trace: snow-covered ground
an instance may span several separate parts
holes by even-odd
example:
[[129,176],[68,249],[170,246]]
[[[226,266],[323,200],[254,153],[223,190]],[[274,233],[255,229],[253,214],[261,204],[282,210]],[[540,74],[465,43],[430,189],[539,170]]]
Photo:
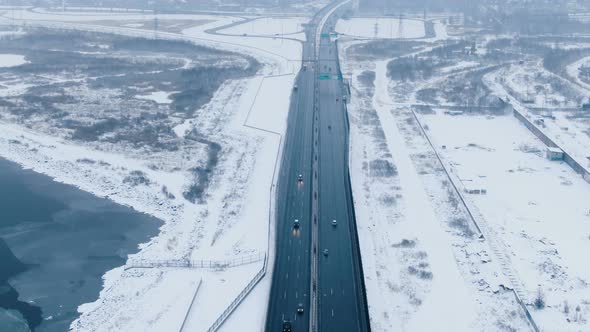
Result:
[[[191,19],[209,22],[184,30],[182,34],[162,33],[163,38],[186,39],[202,45],[243,53],[254,57],[264,65],[256,77],[226,82],[215,94],[212,100],[197,113],[205,116],[189,119],[174,129],[180,138],[190,129],[197,128],[223,146],[222,157],[213,173],[204,203],[192,204],[182,198],[183,189],[191,180],[191,174],[152,168],[152,156],[136,159],[133,153],[99,151],[7,122],[0,122],[0,156],[66,183],[158,217],[165,222],[159,235],[140,247],[141,251],[132,260],[179,259],[224,259],[265,252],[272,248],[272,225],[269,221],[271,205],[271,187],[280,153],[281,137],[285,129],[289,100],[295,75],[300,66],[301,43],[291,39],[214,35],[205,31],[243,20],[238,17],[191,15]],[[113,270],[104,275],[104,286],[98,301],[80,306],[81,317],[72,324],[73,330],[86,331],[123,330],[127,331],[164,330],[179,330],[183,317],[187,315],[185,330],[204,331],[262,267],[262,261],[240,267],[211,270],[189,270],[168,268]],[[271,270],[246,301],[248,305],[240,307],[221,330],[230,330],[237,325],[244,331],[257,331],[263,327],[271,275]],[[23,11],[13,14],[15,18],[25,18],[30,22],[43,23],[38,20],[73,23],[76,28],[97,30],[96,22],[103,20],[123,20],[154,19],[149,15],[124,15],[98,14],[61,16],[57,13],[38,13]],[[123,182],[131,170],[141,171],[150,181],[150,186],[131,186]],[[104,27],[105,31],[137,35],[142,29]],[[160,103],[169,102],[163,93],[155,93],[145,97]],[[168,163],[184,163],[187,156],[179,155],[177,160],[162,161]],[[171,19],[187,19],[186,15],[158,15]],[[267,29],[267,33],[274,35],[282,32]],[[162,185],[174,198],[162,193]],[[145,31],[145,36],[153,36],[153,32]],[[206,157],[198,154],[189,158]],[[298,24],[305,20],[296,17]],[[285,23],[294,21],[285,17]],[[282,24],[273,24],[279,30]]]
[[[353,92],[349,109],[351,121],[351,170],[372,326],[376,331],[409,330],[431,323],[429,330],[509,331],[530,330],[524,312],[506,287],[513,287],[543,331],[583,331],[588,329],[590,271],[583,253],[590,249],[590,186],[565,163],[545,159],[545,146],[507,110],[474,107],[468,110],[451,112],[440,104],[461,108],[462,100],[444,90],[463,89],[461,82],[467,81],[476,93],[490,98],[481,101],[507,97],[513,106],[526,111],[527,90],[533,95],[548,95],[527,102],[536,108],[548,103],[556,120],[546,119],[545,130],[561,144],[579,153],[588,152],[587,122],[581,113],[568,113],[558,108],[573,107],[572,99],[587,92],[584,88],[544,69],[539,61],[507,61],[498,67],[475,55],[472,60],[458,63],[466,55],[457,55],[456,64],[444,67],[428,78],[388,81],[385,61],[359,61],[359,55],[343,61],[342,70],[351,75]],[[448,321],[437,321],[437,312],[432,312],[429,303],[436,303],[437,296],[444,293],[435,282],[437,277],[443,278],[456,268],[462,282],[449,286],[460,291],[447,303],[454,308],[464,308],[463,326],[450,326]],[[456,184],[485,238],[478,239],[478,232],[450,184],[450,178]],[[415,116],[418,92],[433,90],[430,104]],[[408,248],[421,250],[424,261],[417,264],[406,258]],[[545,304],[542,310],[533,306],[540,290]],[[383,162],[388,161],[395,172],[383,177]],[[445,261],[446,271],[437,270],[433,257]],[[467,194],[463,189],[485,189],[485,194]],[[435,223],[444,231],[445,235],[432,236]],[[416,201],[421,202],[414,218],[409,211]],[[405,296],[413,300],[400,305],[394,302]],[[431,279],[408,278],[430,272]],[[451,259],[443,257],[446,250],[452,251]],[[348,46],[344,39],[340,45],[344,51]],[[446,315],[451,318],[454,314],[450,308]],[[428,144],[422,128],[433,144]],[[441,165],[450,171],[448,178]],[[419,201],[421,191],[427,192]]]
[[544,292],[547,309],[533,311],[533,315],[543,329],[549,331],[576,331],[587,328],[584,318],[566,325],[566,319],[573,320],[572,312],[568,314],[563,313],[565,303],[572,307],[581,306],[580,316],[587,317],[590,312],[590,307],[587,302],[590,297],[590,287],[586,282],[590,277],[587,260],[582,253],[590,250],[590,217],[587,197],[590,197],[590,186],[565,163],[548,161],[544,156],[545,146],[510,114],[503,116],[452,116],[439,113],[421,116],[436,146],[447,146],[440,152],[453,166],[453,170],[467,187],[472,186],[488,190],[486,195],[469,195],[470,199],[478,206],[484,217],[505,243],[514,268],[529,294],[528,301],[532,302],[539,288]]
[[336,26],[336,32],[350,36],[362,38],[369,38],[392,39],[398,38],[411,39],[424,37],[425,33],[424,21],[413,19],[406,19],[392,18],[378,17],[380,18],[353,18],[346,20],[339,20]]
[[[405,106],[409,100],[396,100],[394,91],[399,87],[392,86],[386,74],[386,58],[376,62],[359,60],[358,55],[348,59],[346,50],[359,42],[342,40],[340,46],[343,73],[350,73],[352,93],[349,109],[351,125],[351,175],[372,331],[406,330],[411,331],[439,330],[444,331],[495,331],[528,330],[528,324],[513,294],[502,286],[508,284],[487,243],[478,239],[478,232],[450,183],[426,138],[422,135],[409,107]],[[475,63],[463,63],[448,69],[447,73],[475,66]]]
[[[393,152],[393,163],[397,168],[402,194],[398,206],[403,206],[405,225],[397,229],[392,227],[391,232],[401,238],[415,238],[428,256],[428,262],[433,281],[429,290],[414,316],[408,322],[407,329],[413,331],[431,330],[436,328],[455,331],[466,331],[475,321],[475,312],[473,308],[473,299],[466,286],[455,261],[449,236],[441,225],[435,214],[434,208],[421,181],[418,171],[412,162],[409,150],[391,112],[392,101],[388,92],[388,80],[386,76],[386,60],[376,63],[375,72],[376,76],[373,103],[383,128],[387,144]],[[407,221],[413,221],[412,225],[408,225]]]
[[9,54],[0,54],[0,68],[12,67],[21,65],[27,63],[24,56],[23,55]]
[[578,60],[571,64],[566,67],[566,71],[569,77],[572,79],[578,84],[587,89],[590,89],[590,84],[587,83],[581,80],[579,76],[579,71],[583,66],[587,67],[590,66],[590,57],[585,57],[579,60]]
[[[533,122],[542,118],[543,123],[541,127],[542,131],[560,146],[585,168],[590,169],[590,121],[590,117],[583,111],[579,110],[579,103],[565,103],[566,99],[565,94],[572,91],[577,94],[590,94],[590,90],[585,91],[584,84],[582,87],[566,82],[570,90],[554,91],[550,85],[546,84],[548,99],[560,101],[571,108],[563,108],[545,104],[546,97],[538,98],[531,104],[524,104],[519,97],[526,95],[530,89],[526,83],[530,83],[530,77],[542,78],[542,75],[532,75],[537,71],[549,76],[553,75],[539,69],[533,69],[517,68],[511,66],[485,75],[485,80],[494,93],[500,96],[508,96],[512,104]],[[531,111],[530,106],[538,108],[545,108],[547,111]]]
[[254,19],[245,23],[227,28],[219,31],[220,33],[237,35],[241,36],[245,35],[268,36],[275,36],[280,37],[286,35],[290,35],[291,38],[304,36],[303,32],[304,28],[303,25],[309,21],[309,18],[305,17],[295,18],[277,18],[268,17],[262,18]]
[[[572,83],[544,69],[540,61],[534,61],[521,64],[512,64],[502,69],[494,75],[499,76],[502,84],[508,91],[522,102],[526,102],[528,106],[542,108],[579,107],[580,98],[586,92],[583,88]],[[558,84],[565,88],[554,88]]]
[[168,104],[172,102],[173,101],[169,98],[172,93],[170,93],[162,91],[156,91],[146,95],[140,95],[136,96],[136,98],[141,99],[151,100],[157,103],[162,104]]
[[425,38],[425,41],[430,41],[445,40],[450,38],[447,31],[447,26],[441,21],[443,20],[436,20],[432,23],[434,23],[435,36],[434,38],[433,36],[431,40]]
[[581,164],[581,165],[590,171],[590,116],[584,112],[559,112],[558,111],[551,113],[556,119],[546,119],[544,131],[557,142]]
[[[222,47],[227,50],[234,51],[242,51],[257,57],[257,58],[264,57],[268,61],[279,64],[273,67],[273,75],[293,73],[293,80],[295,75],[301,67],[301,62],[300,55],[302,51],[302,45],[300,41],[289,39],[284,39],[277,36],[275,38],[248,36],[243,36],[244,33],[248,33],[248,23],[236,25],[230,28],[232,32],[237,32],[237,35],[221,35],[227,31],[222,28],[219,35],[210,34],[206,31],[221,28],[231,23],[235,23],[238,21],[217,20],[217,21],[183,30],[182,34],[213,46]],[[271,35],[280,34],[280,30],[275,31],[269,30]],[[274,27],[280,29],[281,24],[273,24]],[[295,35],[301,39],[306,37]],[[288,19],[282,19],[288,22]]]

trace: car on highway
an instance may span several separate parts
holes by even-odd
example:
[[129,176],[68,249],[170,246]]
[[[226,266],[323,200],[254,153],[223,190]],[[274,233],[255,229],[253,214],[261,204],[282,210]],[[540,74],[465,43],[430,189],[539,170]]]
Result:
[[284,322],[283,320],[283,324],[282,326],[283,330],[281,331],[286,332],[292,332],[292,324],[289,320],[285,320]]
[[304,312],[304,307],[303,303],[299,303],[297,309],[297,313],[299,314],[303,314]]
[[337,227],[337,222],[334,218],[331,223],[331,225],[335,227],[336,225]]
[[293,224],[293,228],[298,229],[299,229],[300,225],[300,223],[298,219],[295,219]]
[[298,176],[298,182],[303,182],[303,176],[304,175],[300,174]]
[[323,254],[324,256],[328,256],[329,251],[327,250],[329,249],[324,249]]

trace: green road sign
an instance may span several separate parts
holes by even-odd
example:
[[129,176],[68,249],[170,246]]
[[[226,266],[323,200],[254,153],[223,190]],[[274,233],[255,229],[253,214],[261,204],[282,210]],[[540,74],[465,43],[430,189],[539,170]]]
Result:
[[336,75],[322,74],[318,76],[319,81],[320,80],[343,80],[343,78],[341,74]]

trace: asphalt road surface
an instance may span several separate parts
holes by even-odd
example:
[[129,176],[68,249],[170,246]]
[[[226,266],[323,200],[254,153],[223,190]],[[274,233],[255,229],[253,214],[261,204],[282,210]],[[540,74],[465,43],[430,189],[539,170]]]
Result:
[[[358,244],[348,169],[348,127],[344,100],[344,87],[339,69],[336,42],[328,36],[336,21],[331,18],[327,20],[320,38],[319,54],[316,54],[316,30],[318,25],[335,4],[331,4],[317,13],[307,28],[307,41],[304,45],[303,56],[304,65],[298,76],[291,102],[282,163],[278,182],[276,255],[266,327],[266,331],[283,331],[283,321],[291,320],[293,331],[370,331]],[[294,219],[299,220],[299,228],[294,227]],[[297,309],[302,304],[304,313],[298,313]]]

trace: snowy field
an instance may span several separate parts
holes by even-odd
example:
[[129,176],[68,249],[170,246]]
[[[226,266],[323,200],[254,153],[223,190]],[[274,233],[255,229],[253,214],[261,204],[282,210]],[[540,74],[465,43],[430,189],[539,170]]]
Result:
[[566,67],[566,71],[568,75],[573,81],[581,86],[586,89],[590,89],[590,84],[589,84],[581,79],[579,73],[581,68],[584,67],[589,67],[590,65],[590,57],[585,57],[571,64]]
[[586,91],[581,87],[574,84],[544,69],[539,61],[535,61],[519,65],[514,64],[503,69],[494,75],[500,76],[502,83],[510,93],[526,104],[531,107],[544,108],[578,107]]
[[[528,330],[528,323],[512,292],[506,290],[507,278],[497,272],[501,270],[488,244],[478,238],[478,232],[452,188],[433,151],[414,119],[405,99],[396,99],[398,94],[409,96],[408,91],[396,91],[400,85],[393,86],[386,75],[387,58],[374,61],[365,61],[357,54],[349,58],[348,47],[360,46],[358,41],[343,39],[340,44],[343,74],[352,78],[352,94],[349,109],[351,125],[351,174],[371,324],[372,331],[406,330],[411,331],[501,331]],[[442,67],[440,73],[447,74],[477,66],[477,62],[463,62]],[[422,52],[427,52],[433,47],[424,45]],[[439,35],[430,42],[446,38]],[[412,47],[407,52],[420,53]]]
[[425,36],[425,32],[424,21],[413,19],[404,19],[392,18],[352,18],[348,20],[339,20],[336,26],[336,32],[349,36],[361,38],[398,39],[396,38],[409,39],[420,38]]
[[[223,153],[214,172],[204,201],[193,204],[182,199],[182,192],[191,179],[190,174],[153,169],[150,160],[137,159],[134,152],[116,151],[99,151],[5,121],[0,122],[0,155],[55,179],[158,217],[165,222],[159,235],[141,246],[141,252],[129,258],[136,260],[174,259],[217,260],[268,253],[272,263],[272,252],[268,252],[272,231],[269,215],[272,203],[270,191],[284,131],[290,96],[295,75],[300,67],[301,45],[299,41],[271,38],[215,35],[206,31],[243,20],[237,17],[197,15],[158,15],[162,20],[198,20],[196,26],[184,29],[182,34],[162,32],[161,38],[189,40],[197,44],[248,54],[263,64],[255,77],[226,82],[215,93],[212,100],[197,112],[208,116],[186,120],[173,129],[180,138],[195,127],[222,145]],[[147,269],[114,269],[104,275],[104,286],[98,301],[80,306],[81,317],[72,324],[73,330],[88,331],[124,330],[129,331],[162,330],[178,330],[186,314],[185,330],[204,331],[263,266],[260,261],[242,267],[211,270],[161,268]],[[153,31],[143,31],[135,25],[137,20],[153,20],[153,16],[140,14],[97,14],[61,16],[56,13],[36,13],[25,11],[13,11],[12,17],[40,25],[59,26],[135,35],[153,36]],[[239,308],[221,330],[229,330],[238,325],[244,331],[258,331],[264,322],[271,275],[270,270],[246,301],[247,306]],[[151,181],[149,186],[128,186],[123,182],[131,169],[140,172]],[[169,93],[158,91],[135,96],[163,104],[168,104]],[[295,32],[305,20],[284,18],[272,22],[293,22],[288,31]],[[97,24],[98,21],[130,21],[133,26],[123,27]],[[167,163],[184,165],[188,156],[180,154],[175,158],[168,158]],[[265,32],[274,36],[281,33],[282,23],[277,23]],[[15,93],[13,86],[6,94],[25,92],[28,86],[22,86]],[[253,29],[237,25],[231,29]],[[198,154],[190,158],[204,158]],[[167,192],[160,190],[165,184]]]
[[297,18],[275,18],[267,17],[265,18],[260,18],[251,20],[245,23],[224,29],[219,31],[220,33],[238,35],[243,36],[247,35],[254,36],[275,36],[280,37],[290,35],[287,37],[296,38],[305,38],[303,25],[309,21],[309,18],[305,17]]
[[[583,84],[579,85],[565,80],[536,67],[519,67],[511,66],[488,74],[485,78],[488,85],[496,94],[510,96],[513,105],[523,112],[533,122],[542,120],[541,130],[559,145],[584,167],[590,168],[590,116],[587,111],[580,111],[581,97],[590,95],[590,90]],[[569,89],[556,90],[551,84],[542,83],[547,80],[547,76],[550,79],[564,81],[564,85]],[[543,94],[535,95],[537,97],[526,104],[521,101],[531,94],[530,91],[539,90],[538,86],[547,91]],[[572,81],[578,78],[576,70],[576,76],[571,76]],[[578,97],[578,102],[572,102],[573,97]],[[569,72],[572,65],[567,66]]]
[[583,167],[590,170],[590,115],[586,112],[575,112],[567,111],[561,112],[557,111],[552,113],[555,119],[549,119],[545,121],[545,132],[568,151]]
[[23,55],[9,54],[0,54],[0,68],[12,67],[21,65],[27,63],[24,56]]
[[[259,58],[264,57],[267,61],[271,61],[279,66],[274,66],[272,74],[276,75],[283,74],[293,74],[293,80],[295,75],[301,67],[300,55],[302,52],[302,45],[300,41],[290,39],[247,36],[242,35],[249,32],[248,24],[242,24],[229,27],[237,36],[231,36],[220,34],[226,32],[223,27],[236,21],[230,23],[226,20],[220,20],[214,22],[183,30],[182,34],[199,41],[226,49],[236,51],[243,51]],[[211,34],[206,31],[214,29],[220,29],[219,34]],[[280,34],[279,30],[275,31],[269,30],[271,35]],[[275,23],[274,27],[280,29],[280,25]]]
[[[148,31],[135,27],[125,27],[124,24],[144,24],[144,29],[153,30],[153,25],[149,25],[156,19],[163,22],[183,22],[183,28],[178,31],[188,39],[200,44],[231,51],[239,51],[257,57],[264,57],[267,62],[282,62],[274,74],[295,73],[300,69],[300,59],[296,56],[301,53],[302,47],[300,42],[295,40],[279,38],[253,37],[244,38],[243,34],[249,32],[253,27],[248,24],[250,18],[239,16],[215,15],[188,15],[164,14],[160,15],[148,14],[105,14],[93,12],[86,13],[82,12],[71,15],[55,13],[35,12],[24,10],[16,10],[8,12],[0,13],[5,21],[27,22],[31,24],[60,27],[77,26],[78,28],[125,34],[144,34],[151,37],[155,35],[152,31]],[[265,19],[272,23],[265,33],[276,37],[282,33],[281,28],[289,27],[291,31],[307,20],[302,17],[293,18],[284,17],[280,18],[259,18],[250,22],[262,21],[254,24],[255,31],[260,30]],[[208,30],[220,28],[238,23],[243,20],[246,24],[227,27],[237,36],[229,36],[210,34]],[[178,33],[162,31],[157,34],[161,38],[170,38],[175,39],[182,38]],[[304,40],[305,36],[299,33],[289,37]],[[128,22],[123,24],[114,24],[113,21]],[[174,31],[181,26],[173,28]],[[194,23],[191,27],[190,21]]]
[[[495,50],[479,46],[473,51],[459,43],[445,51],[440,45],[407,47],[407,52],[390,62],[385,53],[376,61],[362,61],[359,53],[347,51],[360,43],[343,39],[340,44],[345,76],[352,78],[352,95],[349,109],[351,121],[351,170],[372,327],[375,331],[407,330],[500,331],[531,330],[523,310],[507,288],[513,288],[543,331],[583,331],[588,329],[590,271],[584,255],[590,245],[590,185],[563,162],[546,160],[545,145],[512,115],[512,106],[521,110],[533,120],[545,117],[543,130],[571,153],[585,158],[589,150],[588,116],[571,109],[579,108],[580,97],[589,95],[584,87],[544,68],[541,59],[517,54],[494,61]],[[458,294],[443,296],[452,309],[447,309],[437,278],[444,279],[455,273],[459,275],[452,287]],[[450,181],[456,185],[479,228],[472,222]],[[413,248],[422,251],[420,263],[407,258]],[[462,312],[461,323],[437,316],[445,306],[444,317],[452,317]],[[483,190],[485,194],[470,194],[465,190]],[[437,268],[435,260],[444,262],[444,269]],[[478,239],[479,229],[486,237]],[[499,96],[511,104],[499,102]],[[410,73],[397,71],[412,68]],[[399,54],[401,48],[390,48]],[[451,172],[448,177],[442,166]]]
[[[513,264],[529,295],[528,300],[532,303],[539,289],[543,292],[547,308],[532,313],[543,329],[549,331],[576,331],[587,328],[585,318],[574,318],[574,309],[569,313],[563,312],[566,304],[573,308],[580,306],[580,317],[587,317],[590,311],[587,301],[590,297],[590,288],[584,280],[590,280],[590,270],[585,257],[579,253],[590,250],[590,217],[587,198],[590,194],[590,186],[565,163],[548,161],[544,156],[545,146],[510,114],[503,116],[450,116],[439,112],[435,114],[422,116],[423,123],[430,128],[429,133],[436,146],[447,146],[439,151],[451,165],[465,187],[474,187],[488,190],[486,195],[470,195],[469,199],[475,203],[487,221],[505,243]],[[571,324],[563,326],[569,319]]]
[[168,104],[172,102],[170,98],[171,93],[166,92],[162,91],[156,91],[146,95],[139,95],[135,96],[135,98],[148,100],[151,100],[159,104]]

